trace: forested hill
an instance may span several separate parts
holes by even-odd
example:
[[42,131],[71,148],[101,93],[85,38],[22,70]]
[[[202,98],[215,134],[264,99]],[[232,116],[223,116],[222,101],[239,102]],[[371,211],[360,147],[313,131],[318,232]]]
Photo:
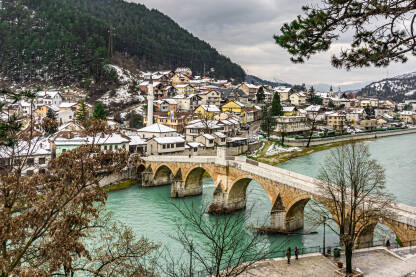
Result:
[[[245,76],[243,69],[228,58],[220,54],[206,42],[199,40],[168,17],[156,10],[149,10],[144,5],[115,0],[1,0],[2,6],[0,13],[0,73],[15,81],[34,81],[46,79],[63,82],[72,82],[91,77],[98,80],[107,78],[103,65],[110,62],[111,54],[120,53],[132,61],[142,70],[150,70],[173,69],[180,66],[189,66],[195,74],[201,74],[206,69],[214,68],[213,76],[218,78],[243,80]],[[112,43],[114,51],[110,54],[110,39],[109,31],[111,25],[114,29]]]

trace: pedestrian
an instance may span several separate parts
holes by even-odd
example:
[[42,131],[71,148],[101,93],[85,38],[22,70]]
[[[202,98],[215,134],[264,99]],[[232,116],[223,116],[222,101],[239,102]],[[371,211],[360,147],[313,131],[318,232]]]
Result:
[[299,250],[299,249],[296,245],[295,250],[295,259],[298,260]]
[[286,252],[286,256],[288,261],[288,264],[290,264],[291,252],[291,248],[289,247]]

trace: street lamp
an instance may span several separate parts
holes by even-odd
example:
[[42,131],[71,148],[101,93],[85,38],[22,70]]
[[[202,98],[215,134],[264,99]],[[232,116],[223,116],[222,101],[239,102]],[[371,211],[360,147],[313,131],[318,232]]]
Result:
[[323,216],[323,225],[324,223],[323,232],[323,254],[325,257],[325,232],[326,218],[327,220],[326,216]]

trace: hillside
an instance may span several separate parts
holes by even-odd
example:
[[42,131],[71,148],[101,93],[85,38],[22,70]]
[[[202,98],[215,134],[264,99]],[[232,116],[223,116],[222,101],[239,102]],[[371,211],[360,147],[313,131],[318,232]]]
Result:
[[[3,0],[0,12],[0,73],[9,80],[21,82],[33,82],[47,80],[63,83],[69,83],[92,77],[95,81],[110,79],[112,74],[105,70],[103,65],[111,62],[112,54],[122,55],[142,70],[171,69],[180,66],[189,66],[195,75],[203,73],[204,69],[214,68],[213,76],[218,78],[244,80],[245,74],[241,67],[219,53],[207,43],[196,38],[165,15],[155,10],[149,10],[143,5],[116,0]],[[109,34],[110,26],[114,27],[112,39]],[[110,44],[113,51],[109,52]]]
[[396,101],[401,101],[405,99],[416,99],[416,72],[401,75],[391,78],[384,79],[380,81],[374,82],[368,85],[359,91],[359,95],[371,97],[376,97],[382,99],[392,99]]
[[253,75],[246,75],[245,80],[245,82],[249,83],[265,85],[269,85],[274,87],[281,86],[291,86],[291,85],[283,81],[275,81],[273,82],[265,80]]

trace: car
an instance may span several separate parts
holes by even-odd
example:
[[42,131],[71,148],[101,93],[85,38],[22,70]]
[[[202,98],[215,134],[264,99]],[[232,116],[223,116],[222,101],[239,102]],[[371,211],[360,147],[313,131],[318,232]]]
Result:
[[249,130],[250,126],[247,124],[245,124],[240,127],[244,130]]

